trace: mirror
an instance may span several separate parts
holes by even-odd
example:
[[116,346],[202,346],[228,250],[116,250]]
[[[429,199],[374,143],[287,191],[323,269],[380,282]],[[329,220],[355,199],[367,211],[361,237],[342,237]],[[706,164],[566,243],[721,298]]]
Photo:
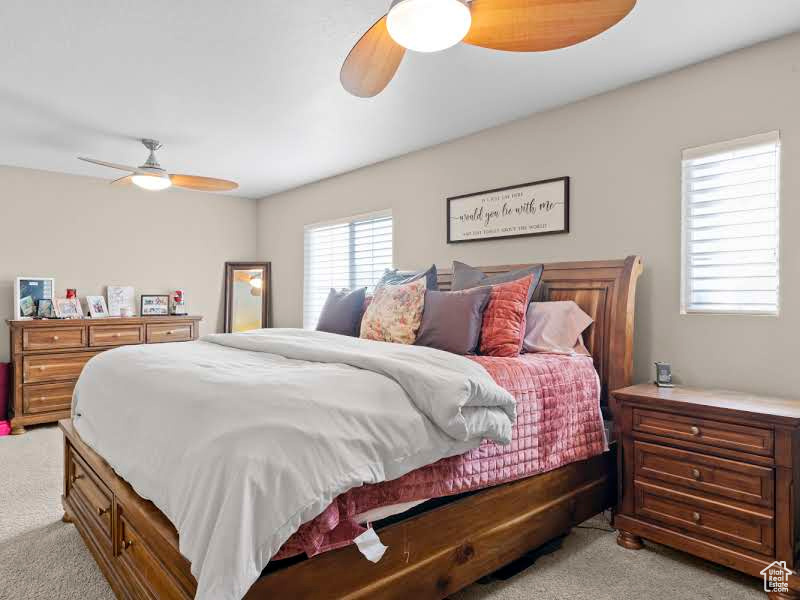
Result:
[[269,327],[269,305],[271,293],[271,270],[269,262],[256,262],[250,263],[226,262],[225,333],[234,333]]

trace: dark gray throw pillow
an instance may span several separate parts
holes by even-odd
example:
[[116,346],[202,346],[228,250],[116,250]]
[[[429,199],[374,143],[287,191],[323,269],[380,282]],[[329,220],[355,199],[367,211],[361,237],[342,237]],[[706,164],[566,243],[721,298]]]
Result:
[[483,313],[488,303],[492,287],[479,287],[470,290],[450,292],[426,291],[422,322],[415,344],[436,348],[460,355],[472,354],[476,352],[481,331]]
[[453,261],[453,278],[451,288],[454,291],[469,289],[480,286],[489,286],[519,280],[531,274],[534,274],[528,296],[528,301],[530,301],[541,279],[543,271],[543,265],[534,265],[505,273],[493,275],[487,275],[480,270],[458,261]]
[[426,290],[438,290],[438,276],[436,267],[434,263],[428,270],[418,272],[410,271],[400,271],[396,269],[387,269],[376,285],[376,288],[386,285],[403,285],[415,281],[424,277],[426,280]]
[[366,288],[361,288],[353,291],[347,290],[338,291],[332,288],[323,307],[316,330],[355,337],[359,336],[361,318],[363,314]]

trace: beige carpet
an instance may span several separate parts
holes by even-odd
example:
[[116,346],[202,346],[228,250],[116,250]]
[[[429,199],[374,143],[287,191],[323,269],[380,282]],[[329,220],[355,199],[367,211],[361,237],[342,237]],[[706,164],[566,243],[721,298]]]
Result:
[[[61,522],[62,439],[56,427],[33,429],[24,436],[0,438],[0,598],[19,600],[113,600],[114,596],[73,526]],[[562,549],[541,559],[532,567],[508,581],[482,585],[476,584],[453,596],[451,600],[553,600],[586,599],[599,600],[764,599],[757,580],[652,544],[642,551],[627,551],[615,545],[613,533],[577,527],[565,541]],[[604,527],[602,520],[594,520],[588,525]]]

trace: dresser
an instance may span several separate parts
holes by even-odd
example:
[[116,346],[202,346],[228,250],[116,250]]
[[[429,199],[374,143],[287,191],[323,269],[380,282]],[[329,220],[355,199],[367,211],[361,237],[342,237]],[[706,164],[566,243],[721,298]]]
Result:
[[[620,495],[615,518],[619,545],[629,549],[642,549],[642,539],[660,543],[760,578],[764,569],[781,570],[780,560],[792,571],[800,567],[800,425],[800,402],[731,392],[683,387],[659,388],[654,385],[637,385],[612,392],[617,402],[617,424],[622,444],[618,456]],[[771,594],[772,598],[800,598],[800,578],[788,574],[788,590]]]
[[19,320],[7,321],[10,330],[11,382],[10,411],[12,434],[25,433],[25,426],[56,421],[69,417],[74,386],[84,366],[92,357],[111,348],[128,345],[191,341],[198,339],[200,316],[165,316],[161,317],[141,317],[69,320]]

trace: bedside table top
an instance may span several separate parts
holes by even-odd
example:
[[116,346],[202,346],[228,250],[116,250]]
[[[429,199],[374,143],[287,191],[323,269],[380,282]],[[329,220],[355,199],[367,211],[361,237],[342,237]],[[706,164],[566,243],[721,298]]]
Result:
[[714,409],[775,418],[774,420],[791,425],[800,426],[800,400],[793,400],[726,390],[700,388],[685,386],[677,386],[670,388],[659,387],[654,384],[640,384],[612,391],[612,393],[618,400],[638,401],[651,405],[670,408],[694,406],[699,409]]

